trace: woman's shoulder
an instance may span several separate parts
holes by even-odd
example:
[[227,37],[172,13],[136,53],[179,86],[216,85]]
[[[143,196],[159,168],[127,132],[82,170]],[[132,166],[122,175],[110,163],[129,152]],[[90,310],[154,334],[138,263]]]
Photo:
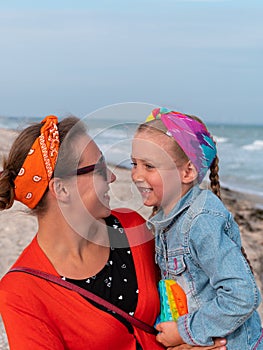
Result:
[[13,283],[18,284],[14,281],[17,277],[19,280],[20,274],[18,276],[16,273],[16,278],[12,278],[15,276],[10,272],[9,271],[13,268],[19,266],[29,266],[30,257],[32,254],[32,247],[35,243],[35,237],[32,242],[25,248],[17,259],[13,264],[9,270],[5,273],[1,280],[0,285],[0,289],[1,289],[5,286],[10,285],[8,284],[12,285]]
[[35,269],[43,270],[44,271],[51,272],[51,264],[39,246],[37,241],[37,237],[35,236],[29,245],[25,248],[17,259],[11,267],[2,278],[0,282],[0,290],[6,289],[12,291],[21,288],[19,287],[26,289],[32,280],[32,276],[28,274],[20,272],[10,272],[11,268],[22,267],[29,267]]
[[37,249],[37,242],[36,235],[31,242],[25,247],[11,267],[12,268],[16,266],[28,266],[29,262],[30,264],[33,256],[34,257],[36,249]]

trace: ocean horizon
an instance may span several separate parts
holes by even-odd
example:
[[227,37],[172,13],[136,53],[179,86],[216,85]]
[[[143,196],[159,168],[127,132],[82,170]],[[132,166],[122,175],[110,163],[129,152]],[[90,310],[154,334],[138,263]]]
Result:
[[[216,140],[219,160],[219,173],[221,185],[230,189],[249,194],[258,196],[263,198],[263,163],[262,159],[263,153],[263,125],[251,125],[216,123],[207,123],[207,127]],[[89,132],[100,147],[105,155],[107,161],[113,165],[127,168],[131,167],[130,163],[131,143],[132,136],[138,125],[138,121],[134,122],[126,121],[122,119],[112,119],[90,118],[82,118],[88,126]],[[0,128],[19,130],[25,126],[34,122],[38,122],[43,118],[23,117],[6,117],[0,116]]]

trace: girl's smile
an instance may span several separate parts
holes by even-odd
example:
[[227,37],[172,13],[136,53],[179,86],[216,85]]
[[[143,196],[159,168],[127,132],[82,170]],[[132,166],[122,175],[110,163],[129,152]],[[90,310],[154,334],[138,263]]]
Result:
[[171,150],[173,142],[167,135],[158,134],[157,136],[146,132],[139,132],[134,138],[132,146],[132,178],[139,191],[146,206],[152,206],[163,207],[164,211],[168,213],[181,196],[182,191],[180,173],[180,167],[177,166],[172,156],[172,150]]

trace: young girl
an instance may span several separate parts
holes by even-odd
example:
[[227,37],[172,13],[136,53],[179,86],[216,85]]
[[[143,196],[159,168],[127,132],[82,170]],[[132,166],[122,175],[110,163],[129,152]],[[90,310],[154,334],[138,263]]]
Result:
[[[212,345],[214,337],[226,337],[228,350],[263,349],[263,339],[260,317],[256,310],[261,300],[259,291],[249,264],[242,251],[240,233],[237,225],[232,216],[220,200],[220,190],[218,174],[218,161],[215,144],[207,129],[199,119],[163,108],[153,110],[144,124],[140,125],[134,137],[132,149],[132,178],[142,196],[145,205],[154,207],[153,214],[146,225],[155,232],[156,250],[156,260],[161,270],[162,279],[174,279],[183,289],[187,297],[188,313],[178,318],[177,322],[172,321],[160,323],[156,327],[159,332],[156,339],[166,346],[178,345],[184,342],[193,345]],[[207,172],[210,168],[211,191],[199,187]]]

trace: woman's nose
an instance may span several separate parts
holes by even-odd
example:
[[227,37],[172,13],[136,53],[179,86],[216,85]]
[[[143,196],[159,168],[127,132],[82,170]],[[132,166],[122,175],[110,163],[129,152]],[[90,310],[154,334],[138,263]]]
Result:
[[107,178],[107,182],[110,183],[114,182],[116,179],[116,175],[107,167],[106,173],[107,175],[106,174]]

